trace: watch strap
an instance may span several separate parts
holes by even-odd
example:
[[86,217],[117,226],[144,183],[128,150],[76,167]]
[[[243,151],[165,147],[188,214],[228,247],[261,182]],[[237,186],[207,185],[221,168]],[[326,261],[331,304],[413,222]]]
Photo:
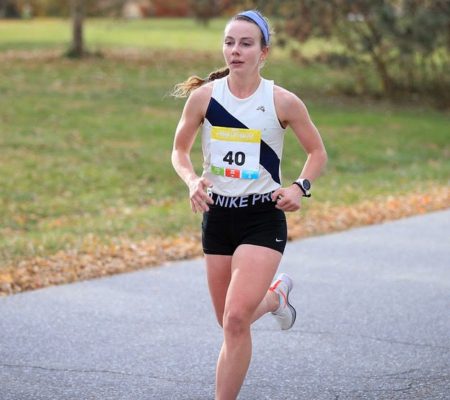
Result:
[[301,189],[303,197],[311,197],[311,193],[310,192],[305,190],[303,187],[298,181],[295,181],[292,183],[296,185]]

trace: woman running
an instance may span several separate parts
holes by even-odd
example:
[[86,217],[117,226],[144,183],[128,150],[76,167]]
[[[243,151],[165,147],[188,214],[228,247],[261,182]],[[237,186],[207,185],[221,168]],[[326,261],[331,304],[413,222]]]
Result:
[[[288,275],[282,273],[274,280],[287,240],[286,212],[299,210],[302,197],[310,197],[311,183],[319,176],[328,159],[320,134],[310,118],[304,103],[294,94],[263,78],[260,71],[269,53],[271,33],[267,19],[259,11],[251,10],[236,14],[225,27],[223,49],[226,68],[213,72],[205,79],[192,77],[176,86],[173,95],[177,97],[188,97],[175,133],[172,160],[175,170],[188,187],[191,211],[203,213],[202,232],[202,243],[205,256],[208,286],[218,322],[223,329],[224,338],[216,368],[216,400],[236,400],[247,372],[252,354],[251,324],[266,313],[272,313],[283,330],[291,329],[295,321],[297,313],[288,300],[294,284]],[[289,125],[307,154],[307,159],[297,180],[286,187],[281,186],[280,162],[285,131]],[[196,174],[190,158],[190,151],[200,127],[204,160],[201,177]]]

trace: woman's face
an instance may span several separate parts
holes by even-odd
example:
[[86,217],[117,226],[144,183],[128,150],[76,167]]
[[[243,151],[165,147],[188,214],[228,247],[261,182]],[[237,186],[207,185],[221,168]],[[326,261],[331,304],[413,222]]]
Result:
[[232,73],[253,73],[258,72],[261,64],[266,58],[268,51],[267,47],[261,48],[262,33],[257,25],[251,22],[240,20],[234,20],[229,23],[225,30],[225,35],[223,45],[223,52],[226,63]]

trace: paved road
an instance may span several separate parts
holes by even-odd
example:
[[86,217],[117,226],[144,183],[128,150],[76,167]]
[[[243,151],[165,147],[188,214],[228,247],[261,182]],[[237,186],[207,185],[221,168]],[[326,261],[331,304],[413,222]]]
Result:
[[[408,219],[289,243],[280,269],[291,274],[297,285],[291,297],[298,310],[299,320],[291,331],[280,332],[269,314],[254,325],[254,357],[240,399],[254,400],[269,399],[333,400],[338,399],[434,400],[450,398],[450,210]],[[222,334],[214,321],[201,260],[193,260],[118,276],[35,291],[0,299],[0,400],[70,400],[213,399],[214,369]]]

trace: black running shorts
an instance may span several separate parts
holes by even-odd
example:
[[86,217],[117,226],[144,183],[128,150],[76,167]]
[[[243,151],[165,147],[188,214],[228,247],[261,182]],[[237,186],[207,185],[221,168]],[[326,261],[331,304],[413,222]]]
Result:
[[276,203],[271,200],[271,193],[261,195],[257,194],[247,196],[231,197],[212,194],[214,204],[209,206],[209,211],[203,214],[202,229],[202,242],[204,254],[232,255],[238,246],[242,244],[251,244],[271,248],[283,254],[287,240],[287,226],[284,211],[275,208]]

